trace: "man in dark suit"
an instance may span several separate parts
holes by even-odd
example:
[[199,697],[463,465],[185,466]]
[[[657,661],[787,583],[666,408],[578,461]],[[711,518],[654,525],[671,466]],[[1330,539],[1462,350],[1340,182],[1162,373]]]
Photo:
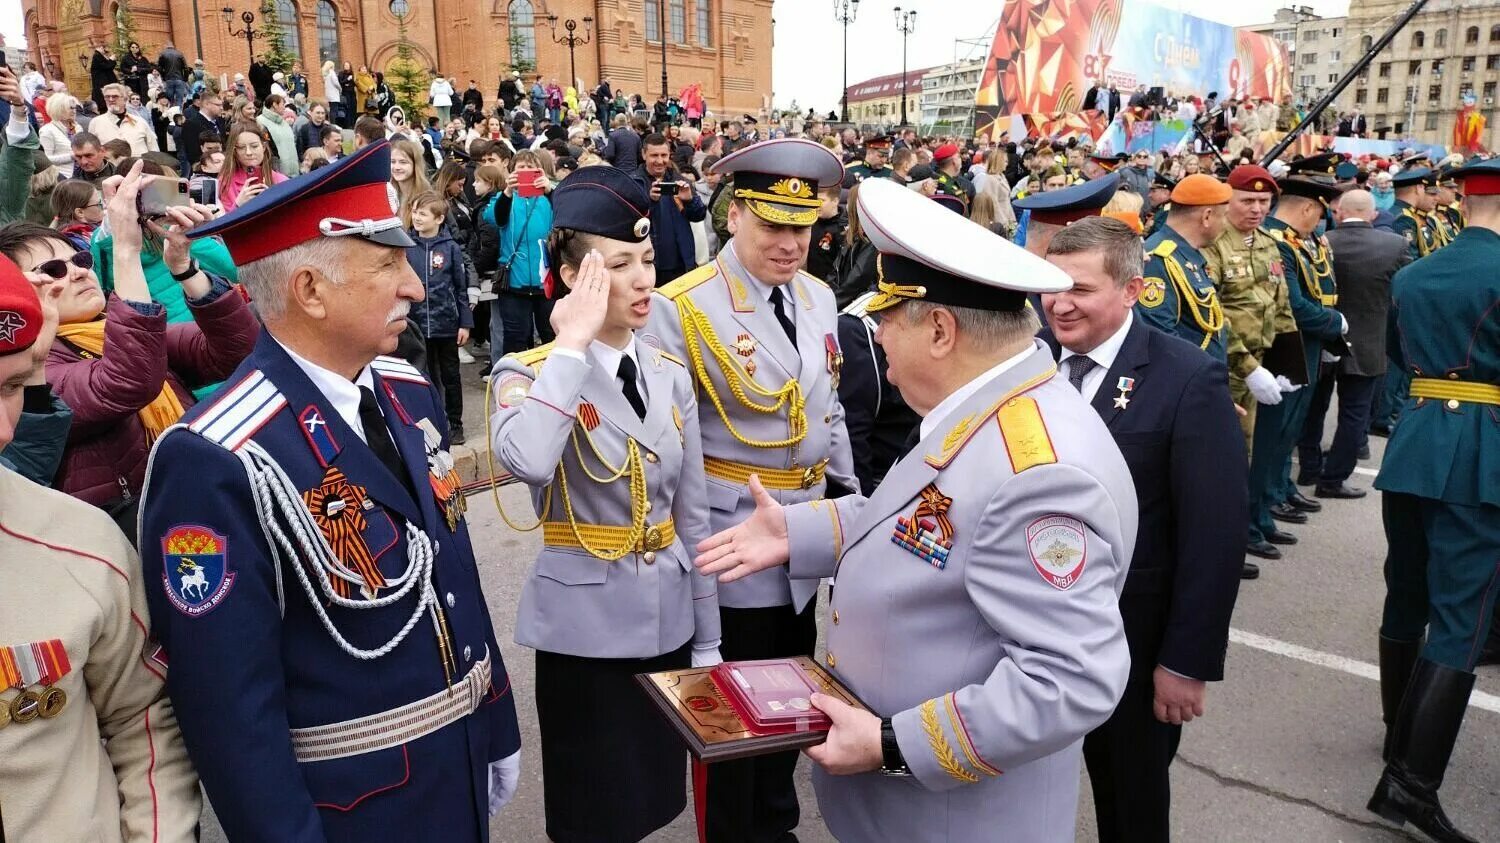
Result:
[[1126,692],[1110,719],[1085,738],[1084,753],[1093,789],[1100,841],[1167,841],[1170,829],[1170,765],[1180,740],[1181,725],[1203,714],[1206,682],[1222,680],[1229,625],[1240,577],[1259,573],[1242,558],[1248,515],[1245,443],[1228,390],[1226,365],[1186,341],[1155,329],[1131,315],[1143,284],[1141,239],[1119,220],[1099,217],[1076,221],[1053,237],[1046,257],[1074,278],[1073,290],[1042,296],[1051,333],[1044,336],[1060,359],[1060,370],[1101,415],[1129,465],[1139,501],[1139,526],[1132,566],[1119,603],[1132,660]]
[[[1339,308],[1349,323],[1348,341],[1352,352],[1339,359],[1324,353],[1324,366],[1333,369],[1336,377],[1319,378],[1299,444],[1299,485],[1315,485],[1315,495],[1321,498],[1362,498],[1367,491],[1347,484],[1366,441],[1375,384],[1386,368],[1386,335],[1391,277],[1410,260],[1404,236],[1372,227],[1377,214],[1372,195],[1363,189],[1345,192],[1338,205],[1340,217],[1337,227],[1326,232],[1340,296]],[[1339,397],[1338,421],[1334,438],[1326,456],[1322,450],[1324,422],[1335,387]]]
[[[1085,95],[1082,106],[1082,111],[1099,110],[1103,110],[1101,107],[1108,104],[1108,95],[1106,90],[1100,81],[1095,80]],[[1103,103],[1099,102],[1101,98],[1105,99]]]

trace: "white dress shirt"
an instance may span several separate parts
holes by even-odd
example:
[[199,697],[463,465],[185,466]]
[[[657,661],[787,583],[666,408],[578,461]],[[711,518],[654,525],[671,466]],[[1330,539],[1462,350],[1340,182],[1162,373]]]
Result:
[[1033,345],[1000,363],[976,377],[945,398],[924,417],[919,427],[921,439],[925,439],[967,400],[987,384],[1024,360],[1032,353],[1045,353],[1045,351]]
[[[1081,387],[1081,393],[1086,402],[1092,402],[1114,362],[1133,323],[1133,313],[1127,312],[1126,319],[1117,331],[1094,349],[1086,354],[1097,365],[1084,376]],[[1066,360],[1076,355],[1075,351],[1062,347],[1059,360],[1059,373],[1066,378],[1072,370]]]
[[361,398],[360,387],[375,389],[371,370],[367,365],[352,382],[338,374],[305,359],[277,340],[278,344],[307,376],[348,426],[363,440],[368,442],[359,413],[359,407]]
[[[588,351],[597,363],[614,379],[618,381],[618,372],[621,358],[627,356],[636,364],[636,384],[644,399],[646,395],[645,386],[641,374],[635,340],[633,335],[631,340],[624,349],[617,349],[598,340],[592,341]],[[572,349],[554,346],[552,353],[588,363],[586,356]]]

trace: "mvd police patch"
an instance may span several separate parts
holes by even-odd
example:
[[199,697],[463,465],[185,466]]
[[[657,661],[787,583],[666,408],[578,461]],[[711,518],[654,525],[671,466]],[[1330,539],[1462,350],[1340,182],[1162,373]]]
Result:
[[1027,527],[1026,536],[1030,557],[1036,569],[1045,581],[1059,590],[1067,590],[1077,582],[1086,564],[1086,531],[1082,522],[1074,518],[1060,515],[1053,515],[1037,519]]
[[197,617],[207,613],[222,603],[233,584],[236,575],[227,569],[227,541],[224,536],[198,525],[180,525],[170,529],[162,540],[163,554],[163,585],[166,596],[178,610],[191,617]]

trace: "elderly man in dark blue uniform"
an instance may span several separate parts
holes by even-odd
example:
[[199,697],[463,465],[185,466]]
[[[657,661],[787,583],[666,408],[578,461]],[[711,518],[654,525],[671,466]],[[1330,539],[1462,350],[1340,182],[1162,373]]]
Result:
[[1386,769],[1367,807],[1397,825],[1409,822],[1435,840],[1473,842],[1447,819],[1437,797],[1475,683],[1474,668],[1482,650],[1500,589],[1500,429],[1493,421],[1500,404],[1500,280],[1493,271],[1475,271],[1500,260],[1500,161],[1490,160],[1454,171],[1464,188],[1467,225],[1448,247],[1399,271],[1393,279],[1387,350],[1392,365],[1412,378],[1399,425],[1393,431],[1376,485],[1383,493],[1383,516],[1389,549],[1385,567],[1387,594],[1380,633],[1381,696],[1389,727],[1385,749]]
[[223,236],[265,326],[256,348],[214,400],[202,403],[160,438],[153,453],[142,503],[142,555],[154,627],[172,664],[168,686],[189,752],[229,839],[279,841],[488,840],[488,819],[513,793],[519,774],[519,737],[512,693],[477,575],[441,399],[416,368],[387,354],[395,348],[410,304],[423,298],[423,286],[405,261],[406,236],[387,196],[391,147],[380,141],[315,174],[286,182],[194,234]]

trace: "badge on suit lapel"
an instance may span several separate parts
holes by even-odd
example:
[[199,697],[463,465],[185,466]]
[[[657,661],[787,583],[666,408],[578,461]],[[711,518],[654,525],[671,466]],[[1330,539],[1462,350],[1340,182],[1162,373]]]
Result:
[[1135,383],[1134,378],[1122,376],[1117,382],[1117,388],[1120,392],[1114,399],[1114,406],[1116,409],[1123,410],[1127,408],[1130,400],[1129,396],[1134,387]]
[[[338,467],[329,466],[318,486],[303,492],[303,501],[334,555],[348,572],[359,576],[363,582],[360,593],[367,599],[374,599],[386,582],[364,537],[367,521],[366,513],[374,507],[364,487],[351,483]],[[352,584],[341,576],[330,576],[329,580],[340,597],[349,598]]]
[[466,500],[461,488],[462,484],[456,470],[454,461],[448,451],[442,449],[441,435],[429,419],[424,418],[417,421],[416,425],[423,433],[424,445],[429,471],[429,480],[439,509],[443,514],[450,532],[456,531],[459,521],[466,510]]
[[920,492],[920,500],[911,517],[899,516],[891,541],[939,570],[945,569],[952,547],[954,528],[947,515],[953,500],[941,492],[935,484],[930,484]]

